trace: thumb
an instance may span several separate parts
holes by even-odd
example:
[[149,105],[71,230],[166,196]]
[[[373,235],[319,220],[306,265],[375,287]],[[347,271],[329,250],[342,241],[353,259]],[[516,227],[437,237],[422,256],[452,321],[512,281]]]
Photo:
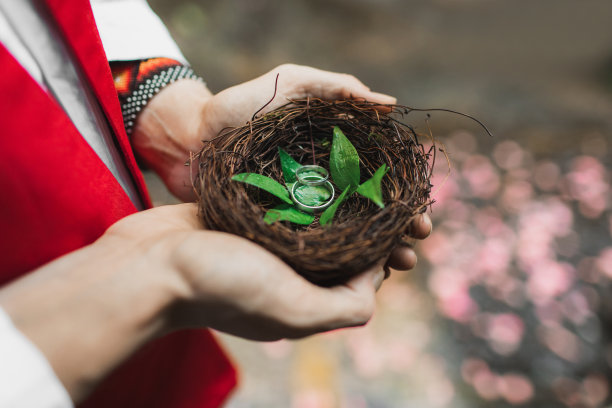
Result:
[[356,276],[349,281],[346,285],[352,286],[359,289],[363,291],[373,289],[376,293],[380,288],[385,278],[384,263],[385,265],[386,260],[382,260],[384,261],[379,262],[372,267]]
[[320,324],[328,330],[346,327],[362,326],[368,322],[374,313],[376,304],[375,297],[376,292],[383,282],[385,274],[382,267],[383,263],[377,263],[375,266],[354,277],[345,284],[327,289],[321,288],[322,294],[327,298],[326,301],[329,306],[326,309],[324,318],[320,320]]

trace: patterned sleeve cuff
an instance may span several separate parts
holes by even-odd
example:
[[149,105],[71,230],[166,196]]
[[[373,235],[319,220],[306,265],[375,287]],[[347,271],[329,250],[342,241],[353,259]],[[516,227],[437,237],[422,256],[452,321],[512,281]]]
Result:
[[167,58],[155,58],[139,61],[111,62],[111,68],[123,115],[124,124],[127,134],[131,135],[138,116],[149,101],[167,85],[181,79],[189,79],[202,80],[191,68],[175,60]]

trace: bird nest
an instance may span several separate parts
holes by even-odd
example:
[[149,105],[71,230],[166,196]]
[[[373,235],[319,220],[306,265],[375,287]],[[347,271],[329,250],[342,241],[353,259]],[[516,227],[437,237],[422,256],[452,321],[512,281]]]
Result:
[[[412,110],[399,105],[381,106],[365,101],[348,100],[331,102],[317,99],[294,100],[271,112],[253,119],[242,127],[226,129],[211,141],[206,142],[194,159],[200,166],[194,184],[199,200],[199,215],[207,228],[239,235],[260,245],[279,257],[309,281],[324,286],[342,283],[387,257],[396,246],[409,244],[406,234],[413,217],[424,212],[431,203],[431,177],[436,148],[430,137],[426,148],[410,125],[402,123],[400,118]],[[278,148],[282,148],[300,163],[329,167],[332,130],[336,125],[341,129],[359,153],[361,181],[371,177],[381,165],[386,164],[390,170],[381,180],[384,208],[380,208],[371,201],[357,194],[351,195],[338,210],[331,225],[321,226],[317,219],[307,226],[280,221],[269,224],[264,221],[265,212],[279,201],[271,194],[249,185],[231,180],[234,175],[247,172],[261,174],[282,182],[283,177]]]

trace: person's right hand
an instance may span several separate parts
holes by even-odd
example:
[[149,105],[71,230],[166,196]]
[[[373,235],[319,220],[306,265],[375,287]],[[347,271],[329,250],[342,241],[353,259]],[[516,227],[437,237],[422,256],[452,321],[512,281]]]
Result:
[[185,204],[156,208],[124,219],[111,228],[103,239],[117,241],[114,245],[130,245],[137,235],[156,239],[156,245],[162,244],[166,255],[159,259],[170,274],[178,278],[183,289],[171,307],[167,329],[182,327],[208,327],[249,339],[266,340],[301,337],[327,330],[365,324],[373,314],[375,303],[374,295],[383,278],[382,264],[365,272],[343,285],[330,288],[321,288],[308,282],[277,257],[261,247],[241,237],[221,232],[203,230],[198,218],[196,205]]
[[[11,317],[16,326],[43,352],[75,401],[81,400],[109,372],[150,339],[183,327],[208,327],[249,339],[266,340],[301,337],[328,330],[365,324],[374,312],[376,291],[384,280],[383,263],[362,273],[345,284],[330,288],[324,288],[313,285],[268,251],[243,238],[225,233],[205,230],[198,219],[196,204],[182,204],[155,208],[128,216],[115,223],[94,243],[51,262],[0,289],[0,305]],[[389,265],[402,268],[414,266],[415,257],[401,257],[412,251],[405,248],[389,258]],[[412,225],[412,237],[425,237],[431,226],[419,218]]]
[[[363,272],[344,284],[330,288],[322,288],[307,281],[272,253],[246,239],[231,234],[203,229],[197,216],[197,207],[194,203],[160,207],[126,218],[113,226],[104,239],[126,240],[126,245],[140,236],[152,238],[156,245],[163,245],[167,253],[162,262],[168,273],[177,275],[184,290],[174,303],[168,324],[170,329],[181,327],[208,327],[253,340],[270,340],[301,337],[328,330],[365,324],[374,313],[376,292],[384,280],[383,262]],[[390,255],[386,265],[399,270],[413,269],[417,258],[411,247],[397,247]],[[424,214],[416,217],[410,225],[407,232],[412,238],[425,239],[431,231],[431,220]]]
[[229,234],[204,230],[197,217],[195,203],[154,208],[129,216],[112,225],[102,237],[92,244],[50,262],[0,289],[0,305],[11,317],[16,327],[42,351],[74,400],[81,401],[101,379],[150,339],[183,327],[209,327],[249,339],[264,340],[301,337],[323,331],[367,323],[374,310],[374,295],[384,276],[381,267],[366,271],[346,284],[332,288],[317,287],[301,277],[274,255],[245,239]]

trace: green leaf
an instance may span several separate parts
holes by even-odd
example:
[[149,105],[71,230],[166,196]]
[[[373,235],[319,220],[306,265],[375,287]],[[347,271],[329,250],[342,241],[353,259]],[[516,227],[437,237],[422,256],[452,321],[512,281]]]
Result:
[[342,190],[349,186],[357,187],[360,181],[359,158],[358,154],[355,148],[337,125],[333,131],[333,140],[330,155],[330,170],[334,183]]
[[385,163],[379,167],[371,178],[359,186],[356,191],[361,195],[371,200],[381,208],[384,208],[384,205],[382,197],[381,181],[383,177],[388,171],[389,169]]
[[254,173],[240,173],[232,177],[232,180],[241,182],[255,186],[268,192],[279,198],[289,204],[293,204],[293,203],[286,188],[276,181],[268,177]]
[[271,224],[277,221],[290,221],[290,222],[302,225],[309,225],[314,221],[315,217],[312,215],[304,213],[298,210],[294,207],[286,204],[282,204],[267,211],[264,217],[264,222]]
[[278,146],[278,150],[284,179],[286,184],[292,183],[296,181],[296,177],[295,173],[298,168],[301,167],[301,164],[294,160],[286,151],[279,147]]
[[314,186],[310,185],[300,185],[295,188],[294,193],[294,197],[302,204],[309,206],[319,206],[323,204],[329,200],[331,196],[331,193],[328,188],[323,185],[318,185]]
[[348,194],[351,186],[347,186],[338,198],[334,202],[334,203],[323,212],[320,217],[320,224],[324,226],[331,222],[337,210],[343,202]]

